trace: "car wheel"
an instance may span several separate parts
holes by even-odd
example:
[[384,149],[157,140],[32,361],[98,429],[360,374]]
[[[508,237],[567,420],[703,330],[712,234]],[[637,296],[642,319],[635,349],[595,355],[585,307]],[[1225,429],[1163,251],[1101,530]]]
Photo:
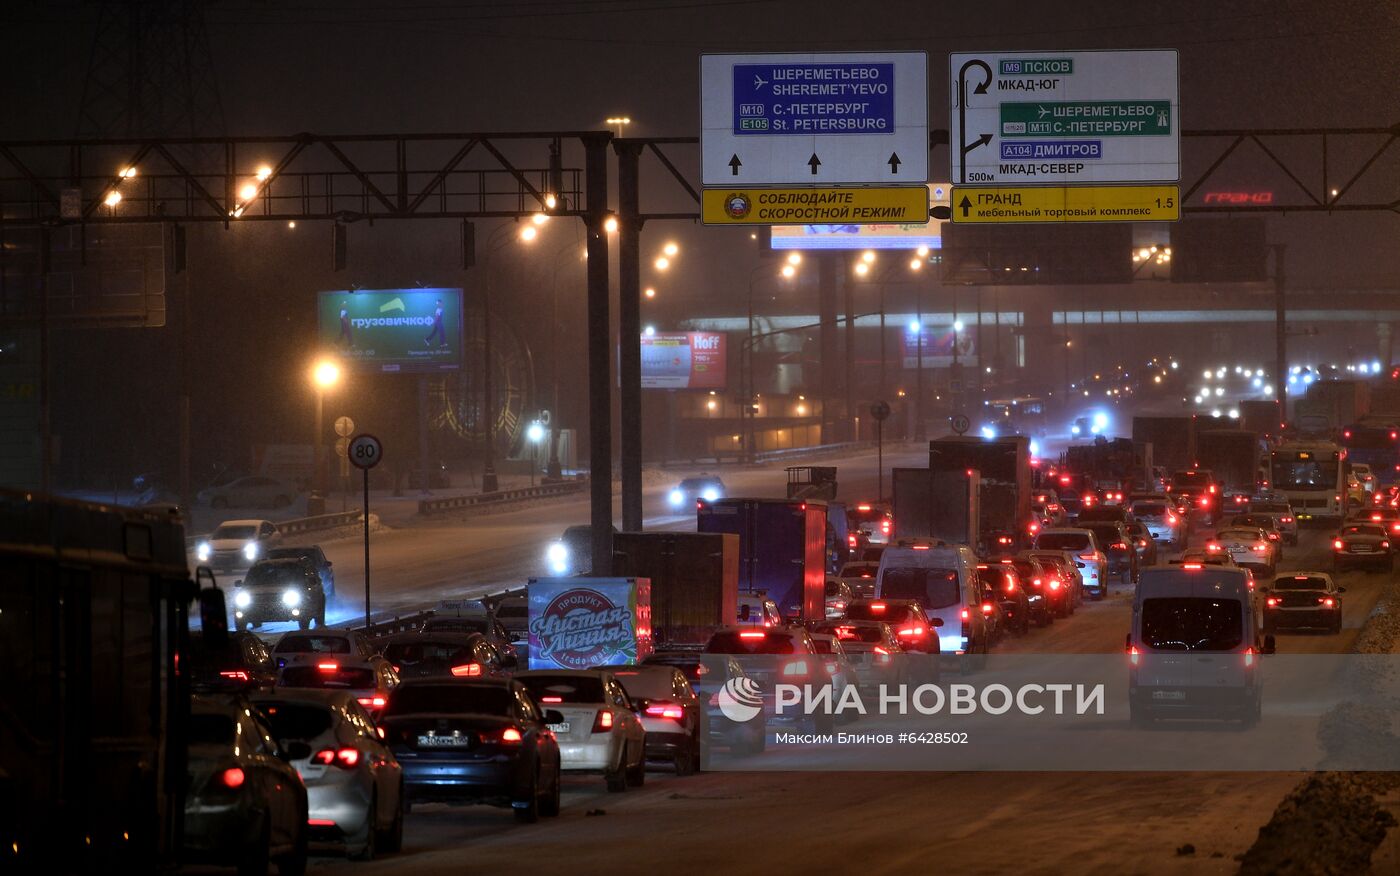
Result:
[[615,769],[605,772],[604,777],[607,790],[612,793],[624,792],[628,786],[626,775],[626,754],[625,750],[619,754],[618,763]]
[[370,861],[374,859],[376,852],[376,825],[378,821],[377,808],[377,794],[371,800],[366,816],[364,831],[364,839],[361,844],[348,849],[348,855],[352,860],[361,861]]
[[269,871],[271,834],[269,819],[264,815],[257,835],[252,842],[242,848],[236,865],[238,876],[267,876]]
[[546,817],[555,817],[559,815],[561,809],[562,775],[561,769],[556,767],[550,790],[539,803],[539,814]]
[[402,783],[400,783],[397,796],[399,803],[396,809],[394,820],[389,829],[381,834],[377,841],[378,848],[387,853],[396,853],[402,850],[404,819],[406,807]]
[[698,740],[691,738],[683,749],[677,751],[674,758],[674,771],[677,776],[686,776],[695,772],[698,762],[698,753],[699,745]]
[[639,756],[636,764],[627,768],[626,773],[626,780],[629,785],[633,787],[641,787],[645,784],[646,772],[646,761],[644,747]]
[[210,503],[212,508],[219,509],[223,509],[228,507],[228,501],[226,497],[220,496],[215,496]]
[[1341,612],[1338,611],[1332,622],[1330,631],[1333,635],[1342,633],[1342,619]]
[[535,823],[539,819],[540,800],[539,771],[537,766],[525,800],[512,802],[512,807],[516,821],[523,823]]

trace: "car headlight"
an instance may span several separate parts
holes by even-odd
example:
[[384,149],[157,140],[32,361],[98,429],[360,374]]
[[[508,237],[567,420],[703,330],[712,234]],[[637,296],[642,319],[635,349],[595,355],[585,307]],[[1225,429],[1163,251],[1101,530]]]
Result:
[[248,542],[243,549],[243,554],[247,560],[251,561],[256,560],[259,552],[259,545],[255,542]]
[[569,550],[564,544],[556,542],[550,545],[547,551],[546,558],[550,568],[554,572],[560,574],[566,573],[568,569]]
[[669,502],[672,506],[680,506],[684,501],[684,495],[682,491],[678,489],[673,489],[669,494],[668,498]]
[[295,590],[286,590],[282,595],[282,602],[286,607],[291,608],[297,607],[301,603],[302,599],[301,594]]
[[207,542],[200,542],[196,547],[196,555],[199,562],[208,562],[212,553],[212,546]]
[[719,499],[719,494],[717,490],[714,489],[710,489],[703,492],[702,496],[706,501],[713,502]]
[[247,591],[239,589],[234,592],[234,603],[237,608],[241,609],[245,609],[249,607],[252,601],[251,594]]

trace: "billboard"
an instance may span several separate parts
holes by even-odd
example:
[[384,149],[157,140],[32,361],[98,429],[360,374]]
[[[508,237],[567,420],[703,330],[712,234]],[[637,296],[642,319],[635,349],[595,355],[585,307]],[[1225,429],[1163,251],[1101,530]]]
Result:
[[959,365],[968,366],[977,365],[976,331],[965,328],[960,332],[955,332],[952,325],[923,325],[918,332],[906,328],[901,334],[902,354],[902,368],[914,369],[919,367],[920,352],[922,353],[923,367],[947,367],[953,364],[955,338]]
[[726,385],[726,347],[724,334],[711,332],[689,332],[685,333],[658,333],[641,337],[641,388],[676,389],[723,389]]
[[639,663],[653,651],[649,578],[572,577],[568,578],[531,578],[527,584],[529,663],[530,669],[588,669],[603,666]]
[[462,290],[458,288],[414,288],[408,289],[323,291],[318,296],[318,341],[322,349],[336,351],[350,367],[385,372],[414,372],[458,370],[462,360]]
[[[852,250],[883,249],[914,250],[919,248],[940,249],[942,245],[942,228],[945,220],[931,219],[926,222],[907,224],[827,224],[774,226],[771,230],[770,247],[775,250]],[[930,196],[929,207],[949,206],[951,186],[945,183],[928,184]]]

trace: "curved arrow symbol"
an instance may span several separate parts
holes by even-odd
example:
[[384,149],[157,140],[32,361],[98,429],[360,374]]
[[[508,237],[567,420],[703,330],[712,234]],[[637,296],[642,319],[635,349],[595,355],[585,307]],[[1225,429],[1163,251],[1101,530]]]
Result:
[[[973,89],[973,94],[986,94],[988,87],[991,83],[993,74],[989,65],[981,59],[971,59],[961,66],[958,76],[958,93],[959,125],[960,137],[965,139],[966,135],[967,73],[970,68],[979,68],[985,76]],[[960,143],[959,168],[959,183],[966,183],[966,156],[972,149],[989,144],[992,138],[992,134],[983,134],[971,144]]]

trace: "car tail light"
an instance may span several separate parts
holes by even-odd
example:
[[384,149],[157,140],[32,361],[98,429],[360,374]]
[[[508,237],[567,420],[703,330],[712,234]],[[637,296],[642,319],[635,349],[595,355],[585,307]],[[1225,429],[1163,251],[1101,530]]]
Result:
[[505,727],[501,734],[500,740],[502,744],[516,744],[521,742],[523,738],[521,731],[514,727]]
[[1271,541],[1277,541],[1280,536],[1276,533],[1271,532],[1267,534],[1267,538]]
[[997,539],[998,544],[1003,545],[1009,545],[1012,543],[1012,539],[1008,536],[999,536]]
[[970,611],[966,608],[961,609],[961,620],[966,621],[970,620]]
[[335,672],[339,670],[339,663],[329,662],[327,663],[318,663],[316,668],[320,671],[325,672]]
[[311,761],[327,766],[334,765],[346,769],[354,768],[359,762],[360,753],[357,749],[348,747],[336,749],[327,748],[318,751],[312,756]]
[[1042,579],[1037,577],[1032,579],[1032,586],[1036,588],[1040,588],[1043,583]]
[[1098,558],[1097,554],[1093,553],[1079,554],[1077,558],[1084,560],[1092,562],[1097,560]]
[[993,613],[994,609],[993,605],[990,603],[983,603],[981,607],[982,612],[985,616]]
[[872,510],[872,505],[865,503],[861,503],[856,506],[858,511],[864,512],[868,512]]
[[[645,713],[649,716],[677,720],[682,720],[684,716],[684,708],[678,704],[672,703],[653,703],[646,706]],[[831,662],[828,666],[828,672],[835,672],[835,664]]]
[[249,679],[248,673],[240,670],[224,671],[220,671],[219,675],[224,678],[241,682],[247,682]]
[[1016,582],[1008,577],[1005,587],[1007,593],[1014,593],[1016,589]]
[[476,677],[482,675],[482,664],[473,662],[457,666],[451,667],[451,675],[458,677]]
[[1260,543],[1253,546],[1252,550],[1257,553],[1263,553],[1267,551],[1268,547],[1266,543]]
[[845,610],[848,604],[843,600],[838,599],[833,603],[833,607],[837,610]]
[[1129,648],[1128,652],[1131,665],[1137,666],[1140,661],[1140,653],[1136,646],[1132,644]]
[[922,544],[916,544],[912,546],[912,550],[929,550],[929,546]]
[[886,649],[880,646],[875,646],[873,649],[876,661],[882,664],[888,664],[891,659],[890,652]]
[[871,611],[875,613],[880,613],[885,611],[887,606],[882,602],[874,602],[869,606]]
[[220,780],[223,785],[228,788],[233,789],[240,787],[244,782],[246,777],[244,772],[241,768],[233,767],[224,770],[220,775]]
[[591,732],[595,733],[610,731],[614,724],[614,717],[611,710],[604,708],[597,712]]
[[1249,647],[1244,652],[1244,664],[1247,668],[1253,666],[1255,658],[1255,653],[1253,647]]
[[1294,522],[1294,518],[1290,516],[1286,516],[1281,518],[1281,522],[1286,524]]
[[1208,508],[1210,505],[1210,500],[1208,496],[1203,495],[1200,498],[1198,503],[1200,507],[1204,508]]
[[329,819],[320,819],[308,818],[307,822],[308,826],[315,827],[336,827],[336,821]]
[[1049,589],[1053,591],[1059,589],[1061,583],[1058,579],[1052,578],[1049,583]]
[[1215,494],[1217,490],[1215,484],[1208,485],[1208,492],[1211,494]]
[[891,530],[891,521],[885,520],[881,522],[881,529],[884,534],[888,534]]
[[1373,522],[1380,521],[1382,518],[1379,513],[1371,514],[1371,519]]
[[558,696],[543,696],[540,698],[542,703],[547,704],[559,704],[563,702],[562,697]]
[[1199,563],[1183,563],[1182,568],[1186,570],[1200,570],[1203,568],[1203,564]]
[[1380,545],[1381,548],[1390,548],[1390,542],[1387,540],[1383,540]]
[[[924,634],[924,628],[921,626],[914,626],[900,629],[897,634],[902,637],[909,637],[920,636]],[[968,617],[968,610],[963,609],[963,618],[965,621]]]
[[760,631],[744,631],[740,632],[740,639],[761,639],[767,635]]
[[1333,548],[1336,550],[1342,550],[1346,547],[1343,541],[1339,539],[1335,539],[1333,542]]
[[1280,605],[1280,599],[1273,597],[1268,597],[1266,600],[1267,607],[1276,607]]
[[857,538],[856,534],[852,533],[848,535],[848,543],[850,547],[857,547]]
[[1222,547],[1219,543],[1211,542],[1206,545],[1206,550],[1209,552],[1218,552],[1222,551]]
[[1318,600],[1324,608],[1331,608],[1335,607],[1335,599],[1328,597],[1323,597]]
[[368,697],[359,697],[357,702],[364,707],[372,709],[380,709],[384,707],[386,703],[386,697],[379,695]]

